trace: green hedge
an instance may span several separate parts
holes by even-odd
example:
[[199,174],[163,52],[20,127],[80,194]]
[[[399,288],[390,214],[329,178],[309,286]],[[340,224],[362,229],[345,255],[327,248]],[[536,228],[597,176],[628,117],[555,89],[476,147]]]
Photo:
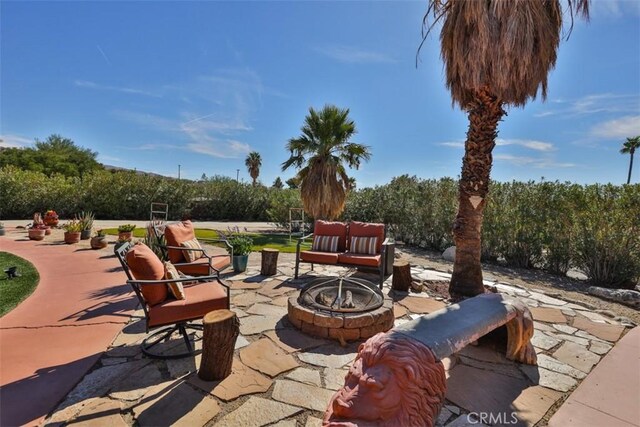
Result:
[[[510,266],[545,269],[554,273],[563,274],[573,266],[585,272],[593,283],[611,287],[632,286],[640,276],[640,185],[582,185],[545,181],[539,182],[492,183],[483,223],[483,258],[488,261],[500,260]],[[148,217],[150,202],[168,202],[170,219],[178,219],[187,211],[197,220],[268,221],[284,226],[288,223],[289,207],[301,207],[299,190],[269,188],[240,183],[226,177],[216,177],[196,182],[125,172],[100,171],[86,175],[82,178],[48,177],[40,173],[5,167],[0,170],[0,219],[29,218],[34,212],[54,209],[65,219],[82,210],[92,210],[99,219],[139,219]],[[389,184],[353,191],[348,198],[343,219],[387,223],[392,236],[408,244],[441,251],[453,244],[451,227],[457,208],[457,181],[451,179],[425,180],[405,175],[393,179]]]

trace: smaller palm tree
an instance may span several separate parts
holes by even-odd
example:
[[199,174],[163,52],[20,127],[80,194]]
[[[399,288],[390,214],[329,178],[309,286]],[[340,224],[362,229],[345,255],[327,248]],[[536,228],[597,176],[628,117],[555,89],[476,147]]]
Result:
[[630,184],[631,177],[633,164],[633,160],[634,154],[636,149],[640,148],[640,136],[635,136],[637,137],[628,138],[620,151],[621,154],[630,154],[630,162],[628,174],[627,184]]
[[351,188],[350,179],[346,172],[346,167],[358,169],[361,163],[370,159],[371,154],[368,146],[349,141],[357,133],[354,121],[349,118],[349,109],[342,109],[332,105],[327,105],[319,111],[311,108],[301,129],[302,133],[299,137],[290,139],[286,147],[291,157],[281,165],[283,171],[293,166],[298,170],[296,177],[300,185],[301,197],[305,211],[316,219],[334,219],[340,215],[344,208],[347,195]]
[[257,179],[260,172],[260,168],[262,164],[261,157],[259,153],[254,151],[248,154],[245,160],[245,164],[251,177],[253,181],[253,186],[257,185]]

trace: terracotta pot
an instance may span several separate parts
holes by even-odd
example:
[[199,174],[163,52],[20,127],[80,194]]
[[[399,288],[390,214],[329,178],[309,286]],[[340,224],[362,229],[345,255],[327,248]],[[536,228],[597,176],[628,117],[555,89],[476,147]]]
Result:
[[47,226],[45,229],[45,235],[51,235],[52,231],[51,227]]
[[91,230],[82,230],[81,233],[81,240],[87,240],[91,238]]
[[72,244],[77,243],[80,241],[80,237],[81,233],[79,232],[65,232],[64,235],[64,242],[67,244]]
[[58,225],[59,221],[59,219],[55,218],[47,218],[46,215],[43,219],[44,224],[51,227],[55,227]]
[[46,231],[45,229],[29,229],[28,232],[29,239],[32,240],[40,241],[44,239]]
[[130,241],[132,238],[132,232],[130,231],[128,232],[119,232],[118,236],[119,238],[119,240],[126,240]]
[[90,243],[92,249],[101,249],[107,247],[108,243],[105,236],[96,236],[91,238]]
[[5,234],[5,228],[1,227],[0,228],[0,236],[4,236]]

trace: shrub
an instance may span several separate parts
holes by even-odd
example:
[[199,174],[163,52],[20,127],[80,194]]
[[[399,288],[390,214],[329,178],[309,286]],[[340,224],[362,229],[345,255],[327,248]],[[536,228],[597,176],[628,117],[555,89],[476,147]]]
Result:
[[633,283],[640,277],[640,185],[617,187],[610,185],[592,185],[585,188],[583,209],[577,213],[575,228],[576,237],[573,249],[578,267],[584,271],[592,284],[605,287],[633,287]]

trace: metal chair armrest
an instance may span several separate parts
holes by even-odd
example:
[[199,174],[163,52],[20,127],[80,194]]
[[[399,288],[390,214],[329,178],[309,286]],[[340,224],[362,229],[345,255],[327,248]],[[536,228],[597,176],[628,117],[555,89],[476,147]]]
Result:
[[185,278],[171,279],[149,280],[137,280],[139,279],[131,280],[127,280],[127,284],[151,285],[158,284],[158,285],[163,284],[165,285],[171,283],[181,282],[204,281],[210,281],[220,278],[216,273],[216,275],[201,276]]

